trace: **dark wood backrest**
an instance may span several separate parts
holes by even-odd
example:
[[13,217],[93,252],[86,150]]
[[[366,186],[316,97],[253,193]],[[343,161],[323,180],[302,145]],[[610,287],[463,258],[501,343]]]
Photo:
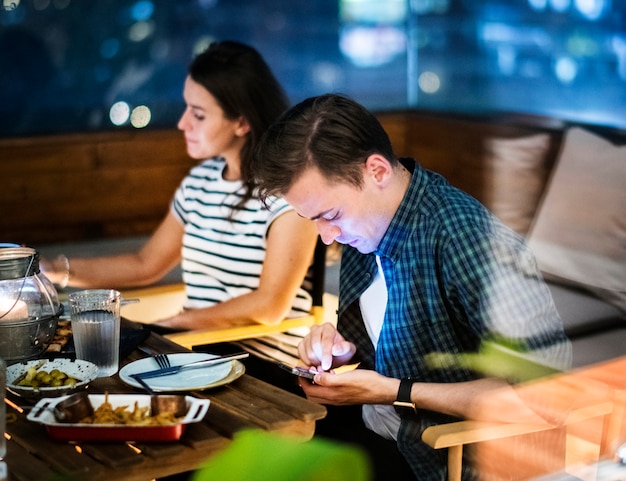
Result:
[[[0,242],[14,242],[32,245],[70,241],[81,241],[151,234],[166,213],[173,194],[180,181],[196,162],[187,156],[182,134],[174,129],[158,131],[122,131],[107,133],[74,134],[27,138],[0,139],[0,159],[3,175],[3,187],[0,191]],[[440,172],[453,184],[484,201],[484,140],[489,137],[512,137],[528,135],[547,130],[554,136],[553,160],[558,150],[562,125],[527,117],[487,118],[480,119],[415,111],[378,112],[379,119],[390,136],[396,155],[415,157],[427,168]]]
[[563,123],[549,119],[523,116],[481,117],[459,116],[413,111],[380,113],[379,118],[390,136],[396,155],[414,157],[426,168],[440,173],[452,184],[474,196],[483,203],[488,203],[485,193],[486,181],[488,174],[485,162],[485,147],[489,138],[514,138],[528,136],[539,133],[548,133],[551,137],[549,152],[547,156],[547,173],[553,167],[562,139]]
[[170,200],[178,184],[195,162],[187,156],[182,134],[174,130],[61,135],[0,140],[3,187],[0,191],[0,241],[21,243],[35,246],[44,243],[87,240],[148,234],[154,230],[167,211]]

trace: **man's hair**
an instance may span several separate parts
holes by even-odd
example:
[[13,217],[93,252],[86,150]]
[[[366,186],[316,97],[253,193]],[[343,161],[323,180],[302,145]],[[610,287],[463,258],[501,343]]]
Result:
[[332,182],[344,182],[359,188],[363,186],[363,166],[368,157],[375,153],[382,155],[394,166],[398,162],[393,152],[389,138],[376,117],[361,105],[345,96],[333,94],[328,94],[304,100],[286,112],[267,130],[258,146],[253,164],[253,171],[260,198],[265,199],[270,196],[283,196],[306,169],[314,167],[326,178]]

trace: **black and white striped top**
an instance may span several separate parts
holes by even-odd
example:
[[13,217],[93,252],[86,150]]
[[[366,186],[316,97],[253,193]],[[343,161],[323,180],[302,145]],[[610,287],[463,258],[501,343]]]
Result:
[[[283,199],[273,198],[268,200],[269,210],[254,196],[246,202],[242,208],[233,210],[239,203],[244,193],[243,181],[225,181],[222,174],[226,163],[221,159],[207,159],[192,169],[176,191],[171,208],[172,212],[184,225],[184,232],[182,255],[182,268],[187,297],[185,308],[207,307],[254,290],[258,285],[266,249],[266,236],[271,223],[280,215],[292,209]],[[299,317],[307,314],[311,306],[311,298],[308,292],[300,287],[289,317]]]

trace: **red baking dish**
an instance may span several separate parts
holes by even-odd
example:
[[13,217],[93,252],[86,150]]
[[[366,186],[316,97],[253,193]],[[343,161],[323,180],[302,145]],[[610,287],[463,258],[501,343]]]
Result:
[[[111,441],[166,442],[179,440],[188,424],[199,422],[204,419],[210,403],[209,399],[201,399],[186,395],[187,412],[177,423],[168,425],[128,425],[72,423],[63,423],[56,420],[54,413],[54,407],[68,396],[62,397],[40,399],[28,415],[27,419],[44,425],[50,437],[57,440],[66,441],[113,442]],[[131,412],[136,401],[140,407],[150,406],[150,395],[114,394],[109,394],[108,399],[113,409],[126,405]],[[89,394],[89,399],[95,409],[105,402],[105,394]]]

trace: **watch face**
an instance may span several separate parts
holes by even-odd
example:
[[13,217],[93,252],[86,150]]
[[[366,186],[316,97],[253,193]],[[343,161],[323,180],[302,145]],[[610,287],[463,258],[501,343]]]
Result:
[[417,410],[415,404],[410,402],[394,401],[393,405],[397,413],[401,416],[409,415],[413,415],[417,414]]

